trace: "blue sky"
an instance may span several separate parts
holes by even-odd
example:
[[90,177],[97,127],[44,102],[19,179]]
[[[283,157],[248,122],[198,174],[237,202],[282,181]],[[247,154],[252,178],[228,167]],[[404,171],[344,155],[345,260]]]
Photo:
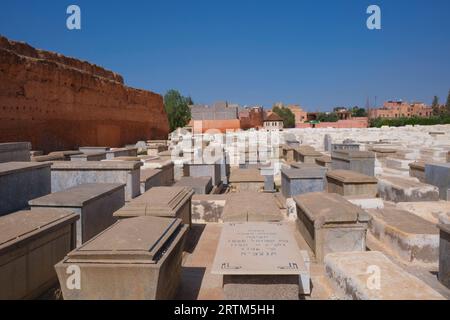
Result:
[[[25,41],[36,47],[87,60],[122,74],[127,85],[162,93],[171,88],[176,88],[186,95],[191,95],[196,103],[210,103],[219,99],[242,104],[261,104],[267,107],[278,101],[301,104],[309,111],[326,110],[336,106],[365,106],[367,97],[377,97],[378,104],[385,100],[398,98],[431,103],[433,95],[438,95],[444,103],[450,86],[450,0],[388,0],[384,1],[346,0],[289,1],[285,0],[141,0],[117,1],[95,0],[21,0],[2,0],[0,12],[0,34],[14,40]],[[71,4],[78,4],[82,11],[82,31],[69,31],[66,27],[66,7]],[[371,31],[366,28],[366,8],[372,4],[380,5],[382,12],[382,31]]]

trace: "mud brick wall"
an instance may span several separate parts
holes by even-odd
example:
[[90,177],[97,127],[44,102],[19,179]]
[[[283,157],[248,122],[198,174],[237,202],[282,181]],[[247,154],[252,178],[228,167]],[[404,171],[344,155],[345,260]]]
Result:
[[33,150],[42,150],[47,153],[52,151],[76,149],[80,146],[102,146],[119,147],[142,140],[157,139],[166,139],[169,131],[168,121],[163,105],[163,99],[160,95],[147,91],[130,88],[124,85],[122,76],[89,63],[54,53],[35,49],[27,44],[12,41],[0,36],[0,142],[31,141]]

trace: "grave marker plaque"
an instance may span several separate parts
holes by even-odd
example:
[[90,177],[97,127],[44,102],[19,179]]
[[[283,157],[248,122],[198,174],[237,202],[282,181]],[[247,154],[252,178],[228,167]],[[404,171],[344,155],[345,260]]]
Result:
[[298,299],[300,294],[309,294],[310,277],[309,272],[309,258],[299,248],[288,226],[282,223],[230,223],[224,224],[211,273],[224,275],[224,289],[227,299]]

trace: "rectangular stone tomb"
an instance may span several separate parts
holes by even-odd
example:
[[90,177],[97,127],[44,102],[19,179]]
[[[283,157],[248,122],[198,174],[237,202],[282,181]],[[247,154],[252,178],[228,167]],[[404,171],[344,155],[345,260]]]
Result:
[[338,194],[324,193],[311,193],[294,197],[297,208],[297,229],[306,241],[315,254],[317,260],[320,264],[328,253],[337,252],[366,251],[366,234],[367,230],[368,216],[364,210],[359,207],[354,205]]
[[300,250],[289,227],[281,223],[228,223],[223,226],[212,270],[213,274],[223,275],[223,287],[226,299],[233,300],[298,300],[300,295],[310,294],[310,283],[309,258],[306,252]]
[[80,151],[83,153],[93,153],[106,152],[110,150],[110,147],[103,147],[100,146],[96,147],[80,147],[79,150]]
[[386,176],[378,177],[379,182],[378,185],[378,195],[385,200],[395,202],[411,202],[434,201],[439,201],[439,189],[435,186],[419,182],[410,178],[406,178]]
[[[59,263],[55,267],[60,283],[63,296],[65,300],[160,300],[173,299],[180,284],[182,255],[187,229],[179,219],[169,219],[153,217],[138,217],[130,219],[121,220],[82,246],[71,252]],[[79,268],[81,276],[79,289],[67,288],[70,267],[75,265]]]
[[91,153],[85,153],[77,155],[72,155],[70,158],[71,161],[98,161],[105,160],[106,158],[106,153],[104,152],[93,152]]
[[409,164],[409,173],[410,177],[414,177],[418,179],[420,182],[425,183],[426,183],[425,172],[425,163],[423,162],[414,162]]
[[320,157],[315,159],[316,164],[320,166],[325,167],[325,168],[330,169],[332,164],[332,161],[331,157],[327,156],[322,156]]
[[111,160],[118,157],[137,157],[138,149],[136,148],[116,148],[118,149],[113,149],[106,151],[106,159]]
[[182,177],[179,181],[174,184],[174,186],[179,187],[189,187],[193,189],[195,194],[209,194],[212,190],[213,186],[212,185],[212,181],[211,177],[207,176],[209,177]]
[[145,162],[142,169],[158,169],[162,170],[162,173],[160,179],[161,186],[169,186],[173,184],[174,182],[174,164],[171,160],[151,159],[143,161]]
[[450,289],[450,218],[449,220],[450,215],[448,215],[444,222],[441,218],[438,228],[440,229],[439,262],[439,272],[438,277],[440,282],[445,286]]
[[343,143],[341,144],[332,144],[331,149],[331,151],[333,151],[348,150],[353,151],[358,151],[360,150],[360,146],[359,144],[349,143]]
[[155,156],[159,154],[160,152],[167,151],[169,146],[163,145],[154,144],[154,145],[147,146],[147,154],[151,156]]
[[171,218],[178,218],[182,219],[183,223],[191,226],[191,202],[194,192],[192,188],[180,187],[154,187],[129,203],[124,207],[114,213],[114,216],[120,218],[127,218],[141,216],[153,216]]
[[13,162],[26,162],[30,161],[31,142],[12,142],[10,143],[0,143],[0,163]]
[[84,184],[62,191],[50,194],[46,196],[29,201],[32,210],[39,208],[55,208],[66,209],[80,214],[80,219],[77,224],[77,246],[81,245],[113,224],[118,219],[113,216],[113,213],[125,205],[125,184]]
[[367,210],[372,218],[369,224],[370,231],[372,235],[399,258],[408,263],[412,263],[428,265],[437,265],[439,253],[439,232],[437,226],[409,212],[401,210],[389,208],[385,208],[381,210]]
[[331,156],[332,160],[332,170],[349,170],[354,171],[370,176],[375,176],[375,155],[373,152],[365,151],[340,150],[338,151],[333,151]]
[[333,193],[339,194],[343,196],[364,196],[375,197],[378,191],[377,186],[378,180],[374,177],[365,175],[354,171],[346,170],[333,170],[326,173],[328,189],[328,192]]
[[20,211],[0,218],[0,300],[36,299],[58,282],[54,268],[55,264],[63,259],[66,254],[75,248],[76,240],[76,222],[78,215],[70,211],[46,208],[33,211]]
[[433,185],[439,188],[439,195],[442,200],[450,201],[448,197],[450,186],[450,163],[435,163],[431,164],[426,164],[425,169],[426,183]]
[[295,161],[294,152],[294,148],[288,145],[283,145],[282,148],[282,154],[284,159],[288,162],[293,162]]
[[260,170],[256,168],[251,168],[249,169],[235,169],[231,171],[230,178],[230,182],[231,190],[235,192],[248,191],[257,192],[261,192],[264,190],[264,186],[265,182],[264,177],[260,174]]
[[321,192],[325,190],[325,179],[326,169],[318,166],[314,168],[304,169],[281,169],[282,183],[282,193],[284,197],[289,198],[298,195],[306,193],[315,192]]
[[14,162],[10,162],[6,163],[0,163],[0,216],[6,214],[26,208],[29,200],[49,194],[51,192],[50,163]]
[[371,151],[375,153],[377,159],[381,159],[385,158],[390,157],[396,154],[398,150],[393,148],[383,147],[373,147],[368,149]]
[[198,164],[188,163],[184,164],[184,168],[183,169],[185,177],[211,177],[213,186],[219,186],[221,183],[221,167],[219,161],[211,164],[204,163],[206,164]]
[[273,194],[268,193],[248,192],[232,193],[228,195],[228,199],[225,205],[222,218],[224,222],[267,222],[282,221],[282,216],[279,207]]
[[315,159],[319,158],[320,157],[324,155],[313,148],[309,146],[301,146],[295,149],[294,150],[294,159],[296,162],[309,163],[315,164]]
[[162,180],[163,171],[160,169],[141,169],[140,176],[140,190],[142,195],[144,193],[153,187],[166,186],[162,184]]
[[[326,256],[325,261],[325,269],[328,276],[331,280],[334,288],[346,299],[350,300],[444,300],[444,297],[426,284],[389,260],[382,252],[373,251],[365,252],[353,252],[333,253]],[[378,283],[374,277],[376,274],[380,275]]]
[[[68,150],[64,151],[58,151],[52,152],[47,155],[50,157],[55,157],[55,160],[59,160],[60,159],[63,161],[70,161],[72,156],[82,155],[84,154],[80,151],[72,150]],[[42,159],[43,158],[39,159],[42,160]]]
[[98,183],[122,183],[126,184],[125,191],[125,200],[129,201],[140,194],[140,172],[141,162],[111,161],[102,161],[98,162],[94,161],[80,162],[77,161],[71,162],[53,162],[51,169],[52,192],[59,192],[81,184]]

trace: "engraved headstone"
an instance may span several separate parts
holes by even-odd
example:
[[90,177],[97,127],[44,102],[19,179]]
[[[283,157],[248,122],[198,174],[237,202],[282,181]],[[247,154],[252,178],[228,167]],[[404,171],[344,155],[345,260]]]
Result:
[[310,294],[310,286],[309,259],[307,253],[300,251],[293,235],[288,226],[282,223],[229,223],[224,224],[212,270],[212,274],[219,274],[224,276],[224,291],[227,299],[298,299],[300,294]]

